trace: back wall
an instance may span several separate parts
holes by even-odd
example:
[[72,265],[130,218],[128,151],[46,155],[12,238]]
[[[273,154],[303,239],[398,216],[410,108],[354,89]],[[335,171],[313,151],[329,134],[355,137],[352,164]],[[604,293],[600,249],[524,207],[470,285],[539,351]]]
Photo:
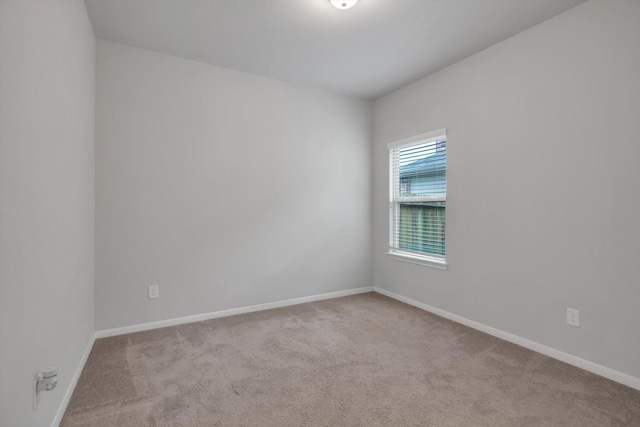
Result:
[[[371,286],[371,103],[100,40],[97,44],[96,111],[96,329],[100,330],[366,286]],[[159,285],[160,299],[147,299],[147,285]]]

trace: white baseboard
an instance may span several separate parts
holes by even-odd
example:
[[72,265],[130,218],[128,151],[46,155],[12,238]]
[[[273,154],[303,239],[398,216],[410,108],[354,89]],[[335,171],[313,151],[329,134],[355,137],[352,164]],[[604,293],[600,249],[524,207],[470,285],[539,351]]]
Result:
[[381,288],[375,287],[373,291],[416,307],[453,321],[483,332],[542,354],[588,371],[635,389],[640,390],[640,379],[604,366],[591,362],[561,351],[498,329],[483,324],[446,311],[397,294]]
[[359,294],[374,291],[374,287],[363,287],[353,289],[290,299],[218,311],[153,322],[134,325],[117,328],[96,331],[95,336],[96,339],[155,329],[217,318],[265,310],[311,302]]
[[61,403],[54,419],[50,427],[58,427],[61,422],[79,379],[87,361],[93,347],[95,340],[95,336],[92,336],[80,361],[75,371]]

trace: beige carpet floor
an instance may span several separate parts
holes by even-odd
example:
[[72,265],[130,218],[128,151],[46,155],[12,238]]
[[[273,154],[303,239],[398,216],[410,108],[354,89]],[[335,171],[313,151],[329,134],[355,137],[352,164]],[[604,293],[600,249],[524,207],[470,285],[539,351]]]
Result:
[[555,360],[377,294],[372,293],[247,314],[97,340],[63,419],[62,427],[93,426],[504,426],[640,426],[640,392]]

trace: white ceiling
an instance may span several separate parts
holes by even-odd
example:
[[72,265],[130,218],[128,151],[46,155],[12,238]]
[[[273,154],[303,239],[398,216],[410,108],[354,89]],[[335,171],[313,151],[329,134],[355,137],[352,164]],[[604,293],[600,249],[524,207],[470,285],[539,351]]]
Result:
[[360,0],[351,10],[336,10],[328,0],[85,0],[96,36],[103,39],[161,52],[228,68],[362,98],[374,99],[447,66],[579,4],[585,0]]

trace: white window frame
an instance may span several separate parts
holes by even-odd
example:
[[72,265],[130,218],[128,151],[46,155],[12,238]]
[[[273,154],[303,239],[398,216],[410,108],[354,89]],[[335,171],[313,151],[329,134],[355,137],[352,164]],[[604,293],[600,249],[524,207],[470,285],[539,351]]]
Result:
[[[446,201],[446,194],[444,197],[430,196],[401,196],[397,194],[398,189],[394,180],[394,173],[393,150],[402,147],[431,142],[441,139],[446,139],[446,128],[441,129],[392,142],[386,145],[389,151],[389,250],[386,256],[391,259],[412,263],[431,267],[446,270],[448,265],[445,257],[438,256],[406,251],[399,249],[394,241],[394,231],[398,225],[397,223],[398,219],[395,214],[396,204],[403,202],[438,201]],[[446,221],[445,224],[445,248],[447,243],[446,234]]]

